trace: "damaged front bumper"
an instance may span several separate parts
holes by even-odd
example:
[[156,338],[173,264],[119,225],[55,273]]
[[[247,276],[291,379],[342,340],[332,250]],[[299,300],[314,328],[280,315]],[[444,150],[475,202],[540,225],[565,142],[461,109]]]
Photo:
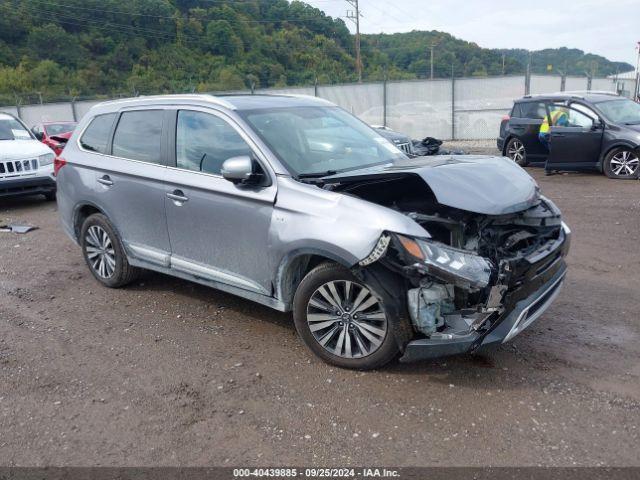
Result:
[[469,320],[469,328],[452,333],[437,332],[427,337],[413,340],[407,344],[400,359],[403,363],[457,354],[482,352],[510,340],[530,325],[545,312],[560,292],[566,273],[567,268],[564,258],[569,251],[571,231],[563,224],[562,235],[549,247],[545,250],[513,264],[511,278],[500,295],[499,307],[483,316],[476,316],[476,322],[472,325]]

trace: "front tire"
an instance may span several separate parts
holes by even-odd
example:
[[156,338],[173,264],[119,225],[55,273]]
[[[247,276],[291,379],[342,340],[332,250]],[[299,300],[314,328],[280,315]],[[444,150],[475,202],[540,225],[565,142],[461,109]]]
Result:
[[121,242],[109,220],[102,214],[96,213],[88,217],[82,225],[80,241],[84,258],[93,276],[103,285],[110,288],[119,288],[132,282],[139,274],[139,269],[131,266],[128,262]]
[[311,270],[300,283],[294,298],[294,320],[297,331],[309,349],[326,362],[343,368],[366,370],[378,368],[391,361],[398,353],[398,347],[387,312],[378,295],[370,288],[354,277],[350,271],[342,266],[334,263],[324,263]]
[[509,141],[505,150],[506,156],[512,160],[520,166],[524,167],[528,164],[527,155],[525,147],[523,143],[520,139],[513,137]]
[[627,147],[618,147],[620,148],[615,148],[607,154],[603,162],[603,169],[606,176],[613,179],[634,179],[638,178],[638,172],[640,160],[638,153]]

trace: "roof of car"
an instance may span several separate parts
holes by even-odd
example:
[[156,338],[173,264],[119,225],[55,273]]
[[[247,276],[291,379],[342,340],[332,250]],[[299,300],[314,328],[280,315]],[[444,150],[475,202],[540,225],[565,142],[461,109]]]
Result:
[[525,95],[523,98],[517,100],[517,102],[523,102],[535,100],[583,100],[590,103],[596,103],[624,98],[613,92],[585,91],[567,91],[565,92],[561,92],[546,94]]
[[223,107],[232,110],[250,110],[268,108],[277,108],[307,106],[326,106],[334,105],[325,100],[316,97],[297,95],[266,95],[262,94],[226,95],[215,96],[208,94],[181,94],[177,95],[167,95],[145,96],[103,102],[93,107],[93,109],[103,111],[113,111],[124,107],[182,104],[198,105],[209,104]]

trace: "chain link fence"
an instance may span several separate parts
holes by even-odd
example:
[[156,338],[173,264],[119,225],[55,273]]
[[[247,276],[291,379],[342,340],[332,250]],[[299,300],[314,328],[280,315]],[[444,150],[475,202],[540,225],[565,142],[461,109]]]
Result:
[[[597,90],[617,92],[630,97],[634,88],[633,81],[615,80],[610,78],[564,77],[553,75],[523,75],[494,77],[395,81],[357,84],[319,85],[301,87],[279,88],[213,93],[257,93],[310,95],[326,99],[338,105],[372,125],[383,125],[417,139],[429,136],[447,140],[477,140],[492,139],[497,136],[501,118],[509,112],[514,99],[522,97],[525,93],[540,94],[562,91],[578,91]],[[18,116],[29,126],[42,122],[79,120],[91,107],[105,99],[72,99],[49,103],[24,104],[17,95],[12,102],[3,96],[0,101],[7,104],[1,110]]]

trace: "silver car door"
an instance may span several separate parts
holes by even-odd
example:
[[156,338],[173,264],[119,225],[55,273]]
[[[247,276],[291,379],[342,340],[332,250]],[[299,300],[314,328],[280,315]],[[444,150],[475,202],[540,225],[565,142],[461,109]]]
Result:
[[[264,295],[271,295],[273,263],[268,250],[269,231],[276,194],[275,181],[257,147],[250,138],[233,120],[218,112],[190,107],[175,112],[175,142],[171,151],[175,153],[175,167],[168,167],[168,180],[165,200],[167,221],[171,245],[171,262],[172,268],[215,282],[219,282]],[[269,186],[255,187],[235,185],[219,175],[223,160],[240,155],[250,155],[263,165],[265,174],[271,178]]]
[[148,109],[129,110],[121,112],[116,124],[108,155],[102,155],[100,160],[96,163],[96,201],[116,228],[129,254],[134,257],[164,267],[168,267],[170,248],[165,212],[166,141],[163,136],[165,109],[155,107]]

